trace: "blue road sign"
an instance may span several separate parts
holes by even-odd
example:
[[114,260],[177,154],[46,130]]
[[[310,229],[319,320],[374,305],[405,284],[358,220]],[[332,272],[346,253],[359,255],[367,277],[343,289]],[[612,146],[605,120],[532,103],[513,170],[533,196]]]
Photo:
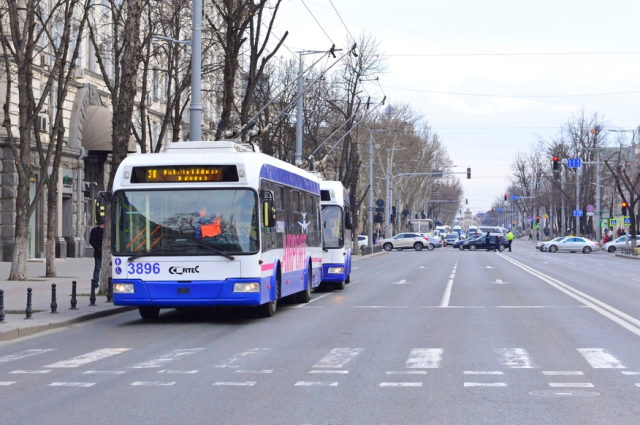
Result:
[[573,159],[567,159],[567,166],[570,168],[580,168],[581,166],[581,159],[577,158]]
[[515,195],[512,195],[511,199],[514,201],[517,201],[519,197]]
[[502,208],[498,208],[497,210],[498,212],[502,212]]
[[583,217],[583,210],[573,210],[573,216],[576,217]]
[[623,220],[624,225],[631,225],[631,220],[629,216],[624,216],[626,217],[623,217],[624,222]]

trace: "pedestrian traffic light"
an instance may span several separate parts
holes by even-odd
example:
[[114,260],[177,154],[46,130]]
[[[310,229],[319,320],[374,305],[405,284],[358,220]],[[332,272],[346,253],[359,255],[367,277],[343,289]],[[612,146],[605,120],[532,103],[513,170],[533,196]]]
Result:
[[536,223],[539,224],[540,222],[540,216],[538,216],[540,215],[536,216]]
[[504,194],[504,201],[507,201],[507,194]]
[[558,156],[553,156],[553,171],[557,171],[559,170],[558,166],[559,158]]
[[467,168],[467,179],[471,179],[471,168]]
[[628,215],[627,214],[627,209],[628,205],[627,202],[623,201],[621,204],[621,214],[624,216]]

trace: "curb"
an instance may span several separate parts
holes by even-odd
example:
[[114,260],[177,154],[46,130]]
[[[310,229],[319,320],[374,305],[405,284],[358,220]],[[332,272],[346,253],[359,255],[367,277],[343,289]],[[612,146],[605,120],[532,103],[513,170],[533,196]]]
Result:
[[64,327],[87,321],[117,314],[135,309],[135,307],[128,306],[124,306],[89,314],[66,320],[60,322],[48,323],[32,326],[17,327],[17,328],[6,331],[0,331],[0,342],[8,341],[58,328]]
[[625,258],[629,259],[640,260],[640,256],[636,256],[624,254],[615,254],[616,257]]
[[386,254],[388,254],[388,252],[384,251],[380,251],[382,252],[378,252],[370,254],[364,255],[352,256],[352,261],[362,261],[371,258]]

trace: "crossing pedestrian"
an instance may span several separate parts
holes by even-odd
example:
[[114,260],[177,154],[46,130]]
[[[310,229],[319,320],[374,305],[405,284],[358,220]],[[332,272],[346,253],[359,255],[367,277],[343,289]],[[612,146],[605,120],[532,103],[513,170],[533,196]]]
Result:
[[486,237],[485,235],[485,240],[486,252],[488,252],[491,250],[490,237],[490,232],[487,232]]
[[515,237],[513,233],[510,231],[509,231],[506,236],[507,241],[507,245],[509,252],[511,252],[511,248],[512,242]]
[[94,269],[93,274],[92,283],[95,287],[99,287],[99,279],[101,267],[102,259],[102,250],[103,232],[104,224],[100,223],[91,230],[90,234],[89,243],[93,247],[94,253]]

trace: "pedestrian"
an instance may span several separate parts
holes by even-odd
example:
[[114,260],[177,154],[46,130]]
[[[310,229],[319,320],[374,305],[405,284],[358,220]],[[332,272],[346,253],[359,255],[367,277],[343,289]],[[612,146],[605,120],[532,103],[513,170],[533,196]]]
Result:
[[494,247],[493,251],[496,252],[496,251],[500,252],[500,236],[496,234],[494,243]]
[[528,239],[529,241],[533,240],[533,234],[531,230],[529,233],[529,237]]
[[619,237],[623,235],[624,235],[625,232],[624,231],[620,226],[617,232],[617,236]]
[[491,248],[490,239],[490,232],[487,232],[486,237],[485,235],[485,240],[486,252],[489,252]]
[[99,287],[99,279],[101,267],[102,259],[102,250],[103,234],[104,224],[100,223],[91,230],[90,234],[89,243],[93,247],[94,253],[94,269],[93,274],[92,283],[95,287]]
[[509,231],[506,236],[507,241],[507,245],[509,252],[511,252],[511,248],[512,242],[515,237],[513,233],[510,231]]

